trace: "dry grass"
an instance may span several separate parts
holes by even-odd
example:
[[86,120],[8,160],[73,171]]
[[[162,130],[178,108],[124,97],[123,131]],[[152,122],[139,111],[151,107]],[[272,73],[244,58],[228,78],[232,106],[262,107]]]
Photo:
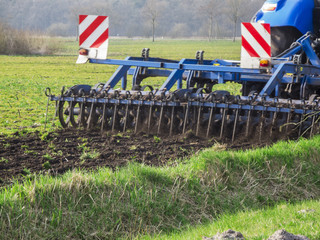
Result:
[[12,28],[6,24],[0,22],[0,54],[9,55],[51,55],[59,50],[59,43],[55,39],[42,36],[39,34],[34,33],[21,30],[17,30]]

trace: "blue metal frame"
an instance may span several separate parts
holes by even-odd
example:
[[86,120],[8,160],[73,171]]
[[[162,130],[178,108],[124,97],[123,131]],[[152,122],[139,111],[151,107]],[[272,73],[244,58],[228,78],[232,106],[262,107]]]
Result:
[[[240,67],[239,61],[228,61],[217,59],[212,60],[184,59],[177,61],[156,58],[128,57],[124,60],[119,60],[109,59],[105,60],[89,59],[90,63],[103,64],[119,65],[118,69],[106,83],[103,89],[113,89],[121,80],[121,86],[124,91],[127,87],[127,75],[133,75],[132,80],[132,86],[136,85],[140,85],[143,79],[150,77],[168,77],[159,90],[162,91],[168,91],[176,85],[176,89],[181,89],[183,86],[183,80],[186,80],[186,88],[191,87],[191,81],[195,75],[200,80],[222,84],[231,81],[243,84],[247,82],[252,82],[265,83],[265,86],[259,94],[259,96],[269,96],[274,92],[275,97],[279,97],[279,84],[300,83],[303,85],[309,85],[320,86],[320,60],[312,48],[311,44],[310,35],[306,34],[296,41],[295,46],[288,50],[279,59],[274,59],[278,64],[273,66],[268,73],[259,69],[245,69]],[[293,56],[303,50],[311,61],[311,65],[298,65],[292,62]]]

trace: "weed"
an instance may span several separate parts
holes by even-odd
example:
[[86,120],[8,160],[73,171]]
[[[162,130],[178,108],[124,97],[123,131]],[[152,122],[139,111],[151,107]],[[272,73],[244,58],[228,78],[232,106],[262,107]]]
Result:
[[95,150],[93,151],[88,152],[84,151],[80,157],[80,160],[84,161],[85,160],[91,159],[95,159],[99,157],[100,155],[100,153]]
[[31,173],[31,171],[29,169],[25,168],[22,170],[22,174],[25,175],[30,175]]
[[135,145],[133,145],[128,149],[132,150],[136,150],[138,147]]
[[46,161],[46,162],[42,164],[43,168],[47,170],[51,169],[51,165],[49,161]]
[[53,153],[54,155],[62,157],[60,156],[63,156],[63,152],[60,150],[56,151],[58,152]]
[[161,138],[157,136],[154,136],[154,140],[156,143],[160,143],[161,142]]
[[21,148],[24,149],[28,149],[30,147],[27,145],[21,145]]
[[49,136],[49,132],[44,132],[40,135],[40,139],[43,141],[44,141],[48,140]]
[[1,157],[0,162],[1,163],[8,163],[9,161],[9,160],[3,157]]
[[78,144],[78,149],[82,150],[83,152],[88,151],[89,151],[89,147],[87,147],[87,142],[86,142],[82,144]]
[[115,135],[113,136],[121,138],[123,137],[123,133],[120,132]]
[[10,147],[11,146],[10,143],[6,143],[2,145],[4,146],[3,147],[6,149]]
[[24,152],[24,154],[37,155],[37,152],[36,152],[32,150],[26,149]]
[[56,147],[54,143],[52,142],[51,141],[48,145],[48,147],[52,150],[54,150]]
[[112,151],[118,155],[122,154],[120,153],[122,152],[118,150],[114,150]]
[[45,153],[47,154],[43,155],[43,158],[49,160],[49,161],[54,159],[49,153]]

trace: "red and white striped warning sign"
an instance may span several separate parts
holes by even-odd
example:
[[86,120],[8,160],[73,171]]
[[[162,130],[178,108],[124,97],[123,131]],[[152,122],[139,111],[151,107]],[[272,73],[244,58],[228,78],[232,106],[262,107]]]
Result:
[[271,32],[269,24],[261,23],[242,23],[241,27],[242,37],[241,61],[241,67],[246,68],[259,68],[261,59],[271,60],[271,36],[270,32]]
[[88,51],[88,56],[79,55],[77,63],[81,63],[86,62],[88,58],[102,59],[106,59],[107,55],[109,31],[109,19],[107,16],[85,15],[79,15],[79,42],[80,48],[87,49]]

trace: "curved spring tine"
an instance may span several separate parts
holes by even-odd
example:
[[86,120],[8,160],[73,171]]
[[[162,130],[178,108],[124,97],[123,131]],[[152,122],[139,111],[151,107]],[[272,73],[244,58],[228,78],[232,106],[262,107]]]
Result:
[[210,112],[208,126],[206,136],[208,139],[209,135],[211,128],[213,115],[213,111],[214,107],[211,107]]
[[261,116],[260,124],[259,133],[259,142],[263,141],[262,140],[262,134],[264,125],[265,117],[265,110],[263,110]]
[[288,99],[288,101],[290,105],[290,110],[288,114],[287,115],[286,129],[286,133],[285,134],[287,135],[289,130],[289,126],[292,112],[292,100],[290,99]]
[[137,133],[138,129],[139,119],[140,115],[140,111],[141,105],[139,104],[138,106],[136,119],[135,126],[135,133]]
[[128,115],[129,104],[126,105],[125,117],[124,121],[123,132],[127,131],[126,130],[127,121]]
[[117,112],[117,108],[118,106],[116,102],[114,105],[114,111],[112,121],[112,133],[114,131],[115,127],[116,118]]
[[183,128],[183,135],[185,133],[187,121],[188,120],[189,110],[190,107],[188,103],[185,113]]
[[103,111],[101,123],[101,135],[103,132],[105,120],[106,104],[106,102],[104,102],[103,107]]
[[270,135],[269,133],[270,138],[272,138],[272,134],[273,132],[272,131],[274,126],[275,126],[278,113],[278,109],[277,107],[277,111],[273,113],[273,117],[270,129]]
[[175,108],[173,105],[171,115],[170,131],[169,135],[172,136],[173,127],[174,117]]
[[222,139],[223,134],[224,130],[225,120],[227,108],[224,108],[223,113],[223,115],[221,124],[220,135],[220,139]]
[[163,116],[163,107],[164,109],[163,102],[161,106],[159,121],[158,123],[158,127],[157,134],[159,135],[160,134],[161,124]]
[[196,128],[196,136],[200,135],[199,134],[200,123],[201,115],[201,110],[202,108],[200,104],[198,111],[198,114]]
[[148,122],[148,126],[147,133],[150,133],[151,123],[152,111],[153,107],[151,104],[149,108]]
[[236,129],[237,127],[238,118],[239,112],[239,106],[236,110],[236,113],[234,123],[232,137],[232,143],[234,143]]
[[47,122],[48,116],[48,111],[50,98],[48,95],[48,98],[46,108],[45,125],[44,123],[44,132],[46,129]]
[[300,119],[299,134],[298,132],[299,139],[304,133],[302,135],[302,130],[304,121],[306,120],[305,117],[306,117],[305,110],[305,103],[303,100],[304,104],[304,108],[303,106],[304,109],[303,114],[302,114]]
[[312,124],[310,130],[310,139],[313,135],[314,128],[315,122],[316,114],[313,114],[312,120]]
[[91,107],[89,117],[87,123],[87,130],[89,130],[91,126],[92,117],[93,113],[94,105],[94,100],[91,105]]
[[232,143],[234,143],[235,136],[237,125],[238,120],[239,116],[239,111],[242,107],[241,103],[240,100],[241,102],[240,96],[237,96],[236,100],[238,105],[237,109],[236,110],[236,114],[235,116],[233,129],[232,136]]
[[71,120],[74,116],[73,106],[72,108],[74,100],[74,99],[72,96],[70,103],[69,108],[69,121],[67,121],[67,125],[69,125],[70,121],[71,123],[70,118]]

